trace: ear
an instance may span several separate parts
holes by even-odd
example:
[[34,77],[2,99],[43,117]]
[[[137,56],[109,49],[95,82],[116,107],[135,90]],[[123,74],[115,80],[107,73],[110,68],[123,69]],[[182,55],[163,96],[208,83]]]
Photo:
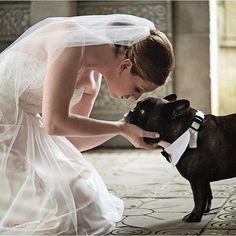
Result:
[[122,62],[120,64],[119,69],[120,67],[120,72],[121,72],[125,70],[130,68],[131,70],[132,64],[132,63],[130,59],[126,59],[122,60]]
[[168,119],[173,120],[180,116],[184,114],[185,111],[189,108],[190,104],[191,103],[187,100],[183,99],[182,100],[178,100],[173,102],[166,103],[163,108],[162,110],[162,114],[163,118],[167,118]]
[[175,101],[177,99],[177,95],[175,94],[169,94],[171,95],[166,95],[168,96],[164,97],[165,100],[170,101]]

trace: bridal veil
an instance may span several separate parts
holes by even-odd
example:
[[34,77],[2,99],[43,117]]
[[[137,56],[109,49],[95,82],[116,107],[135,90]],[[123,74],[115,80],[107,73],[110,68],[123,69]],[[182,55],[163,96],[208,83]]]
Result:
[[[62,234],[105,234],[112,229],[117,221],[121,220],[124,206],[122,201],[108,192],[102,179],[93,167],[86,161],[78,150],[64,137],[50,136],[44,131],[41,116],[43,78],[47,69],[66,47],[83,47],[91,45],[108,44],[130,45],[146,38],[154,27],[153,23],[143,18],[129,15],[114,14],[112,15],[103,15],[68,17],[58,17],[45,19],[30,28],[11,45],[0,54],[0,187],[1,191],[0,198],[0,234],[21,235],[51,234],[55,235]],[[46,41],[48,48],[43,47]]]

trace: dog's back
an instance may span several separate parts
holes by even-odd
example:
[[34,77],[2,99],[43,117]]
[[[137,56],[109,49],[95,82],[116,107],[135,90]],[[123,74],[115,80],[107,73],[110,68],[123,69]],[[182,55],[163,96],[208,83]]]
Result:
[[[205,118],[198,135],[198,147],[195,149],[188,149],[185,153],[183,157],[183,161],[186,160],[187,169],[193,169],[189,166],[195,165],[195,170],[199,168],[200,174],[208,175],[210,181],[215,181],[228,178],[235,177],[236,175],[236,114],[233,114],[225,116],[215,116],[210,114],[205,116]],[[184,168],[186,171],[186,167],[181,167],[184,163],[184,162],[177,167],[181,173]],[[203,169],[207,171],[207,173],[203,173]],[[189,173],[183,173],[183,175],[188,174]],[[191,176],[193,174],[191,170]]]

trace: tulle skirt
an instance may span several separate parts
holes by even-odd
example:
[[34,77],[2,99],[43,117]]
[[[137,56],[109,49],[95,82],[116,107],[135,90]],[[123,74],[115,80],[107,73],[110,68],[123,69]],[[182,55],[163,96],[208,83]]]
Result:
[[0,201],[0,234],[26,235],[51,234],[84,234],[106,234],[115,227],[115,223],[121,220],[124,207],[122,200],[109,193],[103,181],[95,169],[86,161],[78,150],[64,137],[54,136],[50,136],[46,134],[42,126],[42,121],[40,115],[32,115],[25,112],[19,106],[17,123],[13,125],[0,124]]

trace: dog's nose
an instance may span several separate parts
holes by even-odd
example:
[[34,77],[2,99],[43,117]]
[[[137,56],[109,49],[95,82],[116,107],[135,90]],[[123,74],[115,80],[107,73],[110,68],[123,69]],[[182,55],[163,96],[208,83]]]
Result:
[[123,117],[126,122],[130,123],[132,119],[132,116],[134,111],[132,110],[130,110],[130,111],[124,114]]
[[133,110],[130,110],[130,111],[124,114],[123,116],[125,119],[128,115],[133,113]]

